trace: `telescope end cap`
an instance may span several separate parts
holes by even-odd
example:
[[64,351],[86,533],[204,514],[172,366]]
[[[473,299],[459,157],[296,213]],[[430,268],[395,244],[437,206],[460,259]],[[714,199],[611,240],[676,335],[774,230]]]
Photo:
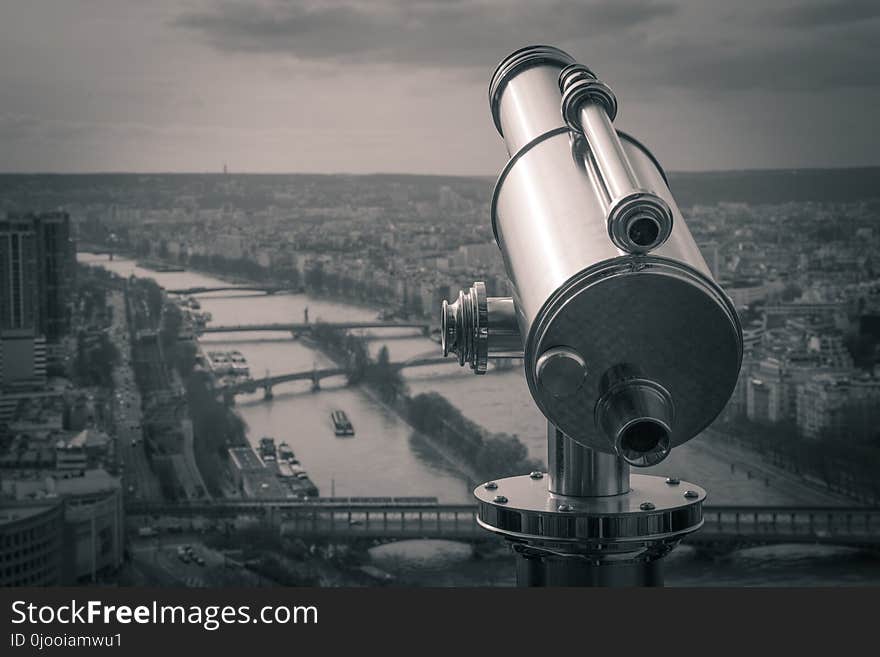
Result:
[[618,435],[616,451],[627,463],[636,467],[646,467],[658,464],[666,458],[670,452],[670,428],[663,423],[653,418],[639,418],[626,425]]
[[572,56],[556,47],[547,45],[531,45],[513,51],[498,64],[491,78],[489,88],[489,104],[494,124],[499,134],[503,136],[503,132],[499,112],[499,105],[504,86],[520,72],[530,67],[545,64],[563,68],[576,62]]

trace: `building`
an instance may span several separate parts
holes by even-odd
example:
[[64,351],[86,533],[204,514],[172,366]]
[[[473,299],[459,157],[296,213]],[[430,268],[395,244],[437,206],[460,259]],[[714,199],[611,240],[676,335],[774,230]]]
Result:
[[0,330],[21,329],[33,329],[37,335],[44,335],[50,343],[58,341],[69,329],[69,305],[75,276],[75,249],[71,239],[69,214],[62,212],[38,214],[9,214],[0,224]]
[[750,420],[763,423],[773,423],[780,422],[790,417],[793,406],[793,401],[789,384],[790,375],[783,361],[776,358],[765,358],[754,367],[748,381],[746,392],[746,414]]
[[75,272],[75,252],[70,236],[70,219],[65,212],[39,214],[9,214],[0,223],[0,388],[33,388],[45,385],[47,354],[70,329],[70,302]]
[[5,336],[8,331],[17,333],[30,332],[32,336],[38,325],[39,300],[38,259],[37,235],[33,218],[9,216],[0,223],[0,334]]
[[45,387],[47,379],[47,345],[44,337],[35,334],[34,329],[3,330],[0,336],[0,390],[6,391],[23,390],[32,390]]
[[858,373],[819,374],[797,388],[797,423],[800,433],[807,438],[816,439],[823,437],[860,440],[873,437],[880,429],[880,378]]
[[63,584],[63,565],[64,503],[59,499],[30,502],[0,502],[0,587],[23,586],[53,586]]
[[61,579],[64,584],[97,580],[100,574],[114,572],[122,565],[124,553],[124,518],[122,492],[119,480],[101,469],[90,469],[79,476],[57,479],[52,476],[39,476],[31,473],[3,478],[0,496],[0,517],[8,510],[27,504],[61,504],[63,511],[63,522],[55,521],[61,536],[57,543],[58,560],[61,564]]
[[83,431],[68,440],[60,439],[55,443],[55,468],[62,475],[78,475],[83,473],[87,469],[88,463],[88,459],[86,449],[86,441],[87,431]]
[[725,286],[725,290],[736,307],[744,307],[767,300],[771,296],[778,294],[784,289],[784,283],[779,280],[761,282],[755,281],[736,281],[729,285]]
[[66,212],[52,212],[37,215],[33,217],[36,238],[39,294],[38,333],[44,335],[48,343],[57,343],[70,329],[70,306],[75,277],[75,247],[71,239],[70,218]]
[[807,342],[807,350],[817,356],[823,364],[829,367],[849,369],[853,367],[853,360],[845,344],[843,333],[839,331],[826,331],[821,333],[810,336]]

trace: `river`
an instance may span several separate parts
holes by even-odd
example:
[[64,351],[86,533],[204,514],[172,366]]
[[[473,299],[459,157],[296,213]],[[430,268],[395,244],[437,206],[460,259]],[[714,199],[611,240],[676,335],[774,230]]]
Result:
[[[320,392],[311,392],[309,382],[293,382],[275,387],[273,400],[263,400],[262,392],[237,397],[237,410],[247,424],[249,440],[254,446],[264,434],[288,442],[324,496],[435,496],[446,503],[468,503],[472,500],[469,483],[414,433],[406,423],[358,388],[346,388],[344,378],[322,380]],[[520,370],[512,369],[477,377],[451,359],[451,363],[404,370],[411,393],[434,391],[444,395],[470,419],[490,430],[516,434],[534,457],[546,461],[545,421],[534,406]],[[729,453],[698,439],[676,449],[668,459],[654,469],[657,474],[672,474],[699,484],[709,491],[711,504],[813,505],[844,502],[765,467],[747,453]],[[310,321],[372,320],[377,316],[374,309],[297,294],[228,293],[199,294],[201,307],[212,314],[212,323],[221,325],[302,321],[307,307]],[[207,334],[200,339],[204,348],[237,349],[247,358],[253,375],[276,374],[332,365],[325,356],[285,333]],[[157,272],[139,267],[132,260],[79,253],[80,262],[102,266],[123,276],[151,277],[167,289],[219,286],[225,281],[197,272]],[[437,344],[414,330],[369,330],[371,352],[375,353],[385,344],[393,362],[440,352]],[[356,430],[355,438],[335,438],[328,415],[336,408],[346,411]],[[689,568],[675,577],[686,583],[710,583],[711,575]],[[793,561],[800,570],[810,554],[810,548],[797,547]],[[827,548],[813,555],[822,563],[830,556]],[[880,584],[880,567],[874,561],[873,579]],[[768,553],[777,564],[782,547]],[[833,583],[829,578],[809,579],[814,584]],[[745,572],[754,567],[751,558]]]

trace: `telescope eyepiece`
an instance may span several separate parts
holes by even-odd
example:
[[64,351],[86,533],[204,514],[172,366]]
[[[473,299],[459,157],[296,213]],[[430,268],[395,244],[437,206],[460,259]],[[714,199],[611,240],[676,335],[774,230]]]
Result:
[[460,290],[457,301],[450,303],[443,300],[441,314],[441,344],[444,357],[452,353],[457,355],[461,366],[468,364],[475,374],[486,373],[489,358],[523,358],[523,349],[513,301],[510,297],[487,297],[485,282],[477,281],[468,291]]
[[671,209],[661,196],[643,191],[637,191],[623,198],[612,207],[607,221],[610,238],[617,247],[628,253],[647,253],[661,246],[670,236],[673,226],[673,217]]
[[454,303],[443,302],[441,314],[441,344],[444,356],[454,352],[459,358],[459,365],[464,366],[466,362],[476,374],[483,374],[487,371],[488,353],[488,307],[485,284],[477,281],[467,292],[461,290],[457,299]]
[[660,227],[657,221],[649,216],[639,216],[632,219],[629,224],[627,230],[627,235],[630,241],[639,246],[645,248],[655,243],[660,233]]

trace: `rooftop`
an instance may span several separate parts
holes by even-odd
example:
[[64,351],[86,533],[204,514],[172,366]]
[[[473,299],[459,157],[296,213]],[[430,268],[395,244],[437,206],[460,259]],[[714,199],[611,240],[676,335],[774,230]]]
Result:
[[67,496],[80,496],[112,491],[120,489],[119,479],[110,475],[100,467],[83,471],[81,476],[65,478],[56,478],[47,473],[13,475],[0,482],[2,486],[2,496],[8,500],[34,500],[49,499]]
[[0,507],[0,528],[7,524],[39,515],[52,509],[56,506],[56,503],[46,502],[48,503],[27,504],[17,503],[11,506],[6,503]]

